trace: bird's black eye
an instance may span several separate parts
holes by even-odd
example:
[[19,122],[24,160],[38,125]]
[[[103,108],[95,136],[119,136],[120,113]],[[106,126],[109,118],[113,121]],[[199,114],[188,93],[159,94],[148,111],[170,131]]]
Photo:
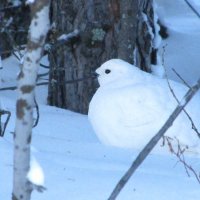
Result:
[[105,72],[107,74],[109,74],[111,71],[112,70],[106,69]]

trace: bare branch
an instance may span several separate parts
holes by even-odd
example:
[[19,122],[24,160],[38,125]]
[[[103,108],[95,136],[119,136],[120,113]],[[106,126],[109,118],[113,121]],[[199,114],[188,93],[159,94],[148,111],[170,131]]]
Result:
[[178,105],[172,113],[168,119],[162,127],[158,132],[148,143],[133,162],[131,166],[117,184],[113,191],[108,199],[109,200],[115,200],[117,196],[118,196],[120,192],[126,184],[130,178],[136,170],[142,163],[156,145],[161,138],[162,138],[165,133],[172,125],[174,121],[187,104],[189,102],[199,89],[200,87],[200,78],[197,83],[197,84],[190,88]]
[[[72,84],[77,82],[84,81],[90,79],[95,79],[96,77],[92,75],[90,76],[81,78],[74,80],[65,81],[64,83],[67,84]],[[41,82],[36,84],[36,86],[48,85],[49,83],[54,84],[59,84],[55,81],[50,81],[52,82],[47,81],[45,82]],[[9,86],[11,87],[0,88],[0,91],[11,90],[15,90],[18,88],[15,86]]]
[[183,83],[189,88],[191,88],[191,87],[181,76],[173,67],[172,70]]
[[[165,49],[165,45],[163,48],[162,61],[162,65],[165,71],[166,78],[168,86],[173,96],[177,102],[178,104],[179,102],[179,100],[173,90],[169,81],[169,80],[166,70],[164,63],[164,57]],[[184,108],[183,110],[184,112],[188,118],[191,123],[192,128],[196,133],[199,138],[200,138],[200,134],[192,119],[188,113]],[[174,70],[175,72],[181,80],[185,83],[187,84],[185,85],[189,88],[191,88],[181,76]]]
[[[5,28],[5,33],[6,33],[9,39],[9,42],[12,47],[12,51],[13,55],[17,57],[18,61],[19,59],[20,61],[23,56],[20,50],[20,48],[16,43],[12,35],[13,34],[9,34],[11,33],[6,29]],[[20,57],[20,58],[16,55],[15,51],[18,52],[18,53]]]
[[41,67],[49,69],[51,67],[46,65],[45,65],[41,63],[40,64]]
[[37,185],[29,181],[28,184],[29,184],[31,189],[33,190],[37,190],[37,191],[42,193],[43,192],[46,190],[47,190],[47,188],[41,185]]
[[185,2],[189,7],[195,14],[198,18],[200,18],[200,14],[188,0],[184,0]]
[[40,78],[48,75],[50,73],[48,72],[46,73],[38,74],[38,79],[40,79]]
[[165,137],[166,141],[171,153],[177,157],[179,161],[180,162],[182,163],[185,169],[188,176],[190,177],[189,171],[191,171],[194,175],[196,179],[199,183],[200,185],[200,177],[196,171],[195,171],[193,167],[186,162],[185,159],[184,153],[185,151],[188,147],[186,146],[182,148],[181,147],[181,146],[178,139],[176,139],[178,146],[177,145],[177,150],[176,152],[171,142],[171,138],[170,138],[166,136]]
[[36,100],[35,96],[34,95],[34,100],[36,111],[37,117],[34,123],[33,128],[37,126],[38,124],[40,115],[39,110],[39,106]]
[[[0,136],[3,137],[8,123],[11,116],[11,112],[6,110],[0,110]],[[1,116],[3,115],[7,115],[7,116],[6,120],[2,129],[1,125]]]

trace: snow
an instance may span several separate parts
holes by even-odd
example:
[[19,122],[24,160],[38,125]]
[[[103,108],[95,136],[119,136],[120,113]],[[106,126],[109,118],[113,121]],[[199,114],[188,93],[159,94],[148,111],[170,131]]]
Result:
[[67,34],[63,34],[60,36],[59,36],[57,40],[65,40],[66,41],[74,37],[75,37],[79,34],[79,30],[76,29],[72,32]]
[[[199,38],[200,32],[200,22],[199,18],[195,15],[187,5],[184,0],[167,0],[169,1],[163,0],[156,0],[157,5],[157,9],[158,15],[162,22],[168,27],[168,31],[170,35],[170,37],[163,41],[162,46],[165,46],[165,53],[164,58],[168,76],[172,79],[180,82],[180,80],[172,70],[173,67],[182,77],[186,82],[192,85],[199,79],[200,69],[198,60],[200,48]],[[160,48],[160,55],[162,55],[164,49]],[[199,1],[198,0],[194,1],[196,5]]]
[[162,39],[160,35],[159,36],[160,26],[158,24],[158,18],[159,20],[157,13],[157,4],[156,6],[155,2],[153,2],[154,14],[154,18],[155,32],[153,40],[153,47],[156,49],[158,49],[160,46]]
[[[138,153],[138,149],[125,149],[101,144],[95,134],[86,116],[46,105],[47,90],[46,86],[39,86],[36,91],[38,101],[40,108],[40,120],[38,126],[33,129],[33,136],[32,143],[35,157],[42,168],[44,173],[46,190],[42,194],[35,191],[32,194],[32,200],[48,200],[63,199],[88,200],[92,199],[99,200],[103,200],[107,199],[117,182],[129,167],[131,163]],[[183,166],[175,157],[170,154],[162,154],[152,153],[139,168],[123,190],[118,199],[121,200],[130,200],[134,199],[145,200],[151,199],[156,200],[160,199],[165,200],[198,200],[200,195],[200,186],[192,173],[188,177]],[[195,82],[199,77],[199,48],[200,35],[198,33],[199,27],[199,21],[196,17],[182,0],[155,0],[158,4],[159,18],[162,14],[162,21],[166,22],[169,26],[170,37],[162,43],[167,45],[165,57],[165,65],[167,69],[169,77],[181,82],[179,78],[169,69],[173,66],[179,74],[191,84]],[[7,200],[11,199],[13,167],[13,135],[15,123],[15,102],[16,96],[15,91],[0,91],[0,99],[2,107],[12,112],[12,116],[10,120],[4,137],[0,139],[0,174],[2,182],[0,193],[0,199]],[[19,70],[19,63],[13,56],[3,61],[3,68],[0,72],[0,87],[15,86],[17,74]],[[187,155],[185,158],[193,167],[198,173],[200,166],[199,155]],[[40,73],[46,72],[46,69],[40,68]],[[42,62],[47,62],[45,58]],[[185,21],[186,16],[188,20]]]
[[28,171],[27,178],[31,183],[32,183],[39,186],[44,186],[44,173],[42,168],[38,162],[33,156],[31,159],[29,173]]
[[161,65],[151,65],[151,68],[152,72],[151,73],[156,76],[161,78],[165,78],[166,76],[165,70],[163,66]]
[[146,22],[147,27],[149,34],[150,32],[151,38],[154,38],[154,34],[152,28],[149,23],[148,18],[147,20],[147,16],[143,11],[142,14],[142,19],[145,23]]
[[35,1],[36,0],[26,0],[26,4],[33,4]]

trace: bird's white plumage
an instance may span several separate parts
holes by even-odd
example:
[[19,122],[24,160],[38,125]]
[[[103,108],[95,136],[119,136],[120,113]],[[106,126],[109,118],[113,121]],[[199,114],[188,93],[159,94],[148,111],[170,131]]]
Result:
[[[106,144],[122,147],[141,149],[159,130],[177,105],[177,103],[170,90],[166,79],[162,79],[142,71],[136,67],[120,59],[113,59],[106,62],[99,68],[96,71],[99,75],[98,79],[100,86],[94,95],[90,103],[88,116],[96,134],[101,141]],[[187,145],[198,151],[199,139],[193,130],[190,122],[185,114],[181,113],[175,121],[173,125],[166,133],[166,135],[172,138],[177,138],[182,144]],[[199,121],[200,117],[200,97],[198,93],[185,108],[192,118],[196,126],[200,129],[200,125]],[[171,87],[178,98],[181,99],[185,94],[188,88],[181,84],[170,80]]]

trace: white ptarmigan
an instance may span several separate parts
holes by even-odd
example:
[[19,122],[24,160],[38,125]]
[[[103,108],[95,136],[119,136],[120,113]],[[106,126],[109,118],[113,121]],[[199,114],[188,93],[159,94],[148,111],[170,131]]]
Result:
[[[94,130],[101,142],[105,144],[121,147],[142,149],[147,143],[159,130],[177,105],[177,102],[171,92],[166,79],[162,79],[140,70],[139,68],[124,61],[119,59],[111,59],[99,67],[96,71],[98,75],[98,81],[100,86],[94,95],[90,103],[89,108],[88,116]],[[198,152],[200,140],[195,131],[193,131],[191,123],[185,113],[183,111],[168,130],[165,135],[174,138],[183,144]],[[198,93],[189,103],[185,108],[192,119],[197,128],[200,129],[200,96]],[[171,87],[180,101],[189,88],[179,83],[169,80]]]

